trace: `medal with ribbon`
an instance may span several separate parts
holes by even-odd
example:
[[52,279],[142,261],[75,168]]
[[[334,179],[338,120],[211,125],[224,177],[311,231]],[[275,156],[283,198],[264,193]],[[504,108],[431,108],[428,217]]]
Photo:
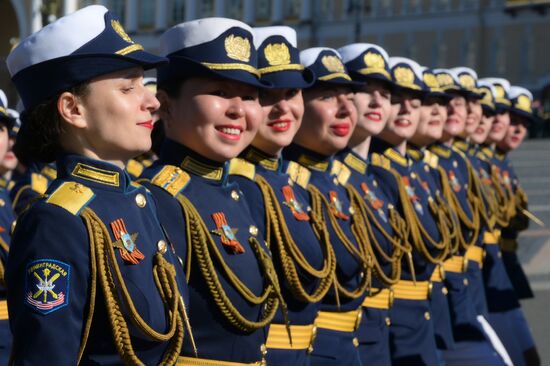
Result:
[[336,191],[330,191],[329,194],[331,210],[336,217],[345,220],[349,220],[349,216],[344,213],[342,204],[338,196]]
[[110,224],[114,236],[116,240],[113,244],[114,247],[119,249],[119,253],[121,257],[126,263],[133,264],[138,264],[145,258],[144,254],[140,252],[135,243],[135,242],[139,233],[129,234],[124,223],[123,219],[117,219]]
[[211,230],[211,233],[220,236],[222,244],[227,247],[235,254],[241,254],[245,252],[244,247],[240,244],[235,235],[238,230],[230,227],[223,212],[217,212],[212,214],[212,217],[215,223],[217,228],[215,230]]
[[303,206],[297,201],[292,187],[288,186],[282,187],[282,191],[285,198],[285,202],[283,204],[288,207],[289,207],[293,215],[297,220],[302,221],[309,221],[309,215],[303,210]]

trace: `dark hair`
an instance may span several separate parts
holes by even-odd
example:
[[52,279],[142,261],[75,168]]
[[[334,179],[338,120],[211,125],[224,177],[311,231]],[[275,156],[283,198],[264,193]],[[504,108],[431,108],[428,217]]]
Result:
[[[54,161],[62,149],[60,142],[60,137],[64,131],[63,121],[57,109],[57,102],[61,93],[54,97],[28,110],[23,111],[20,116],[21,124],[13,150],[20,162],[27,166],[34,162],[39,162],[48,163]],[[67,91],[78,97],[84,97],[89,91],[88,87],[89,83],[82,83]]]
[[189,78],[187,77],[175,77],[163,81],[159,81],[157,85],[157,90],[162,90],[167,93],[169,97],[173,98],[177,98],[180,94],[182,84]]

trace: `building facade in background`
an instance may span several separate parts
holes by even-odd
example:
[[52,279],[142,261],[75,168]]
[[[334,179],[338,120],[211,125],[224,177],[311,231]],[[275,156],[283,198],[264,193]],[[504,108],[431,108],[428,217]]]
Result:
[[[97,3],[107,6],[119,16],[129,34],[151,52],[158,51],[158,35],[173,25],[188,20],[211,16],[221,16],[239,19],[253,26],[284,24],[294,27],[299,34],[299,47],[304,48],[319,45],[337,47],[353,42],[367,42],[380,44],[393,56],[409,57],[424,65],[435,67],[469,66],[476,70],[480,76],[505,77],[515,84],[530,88],[546,105],[546,109],[550,111],[550,19],[550,0],[312,0],[0,0],[0,59],[4,60],[12,47],[21,39],[61,16],[84,6]],[[9,92],[11,98],[15,98],[4,64],[0,68],[0,87]]]

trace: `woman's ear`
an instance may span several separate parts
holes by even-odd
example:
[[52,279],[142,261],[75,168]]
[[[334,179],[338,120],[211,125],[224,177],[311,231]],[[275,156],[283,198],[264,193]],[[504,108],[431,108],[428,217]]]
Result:
[[60,115],[66,122],[73,126],[77,128],[84,128],[88,125],[84,114],[84,109],[81,102],[81,98],[78,97],[72,93],[68,92],[63,92],[59,97],[57,101],[57,108]]

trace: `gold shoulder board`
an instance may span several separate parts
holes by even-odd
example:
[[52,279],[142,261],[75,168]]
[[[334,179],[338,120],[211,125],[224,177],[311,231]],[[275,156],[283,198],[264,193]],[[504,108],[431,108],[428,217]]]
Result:
[[63,182],[46,200],[46,202],[56,205],[65,209],[74,215],[78,215],[81,211],[84,208],[91,202],[95,195],[91,189],[79,183],[73,182]]
[[175,196],[185,189],[191,179],[188,173],[187,173],[180,168],[175,166],[167,165],[156,175],[152,178],[151,182],[155,185],[165,190],[173,196]]
[[391,162],[385,157],[380,154],[376,153],[372,153],[374,154],[371,154],[371,161],[372,165],[376,166],[381,167],[387,170],[391,169]]
[[230,160],[229,171],[229,175],[236,175],[244,177],[250,180],[255,180],[255,165],[243,159],[239,158],[234,158]]
[[31,188],[32,190],[41,194],[45,193],[48,187],[48,179],[44,176],[42,174],[36,173],[32,173],[31,178]]
[[311,172],[305,167],[295,162],[289,162],[286,173],[289,175],[291,180],[303,188],[307,189],[311,175]]
[[343,164],[337,176],[338,181],[342,186],[346,186],[347,183],[351,175],[351,171],[348,167]]
[[136,178],[140,177],[144,169],[144,165],[141,163],[133,159],[130,159],[127,164],[126,169],[130,175],[131,175]]

